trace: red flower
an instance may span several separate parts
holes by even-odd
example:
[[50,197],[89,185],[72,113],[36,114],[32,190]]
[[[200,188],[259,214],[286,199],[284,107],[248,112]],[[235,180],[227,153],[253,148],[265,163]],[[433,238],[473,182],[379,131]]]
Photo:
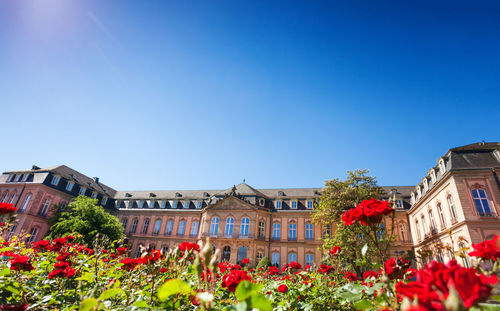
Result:
[[20,305],[16,305],[2,304],[4,305],[0,305],[0,311],[22,311],[26,310],[28,305],[26,304]]
[[468,309],[480,302],[487,300],[491,294],[492,288],[491,284],[495,284],[498,280],[496,275],[489,276],[483,275],[478,275],[474,268],[465,268],[457,264],[456,260],[451,260],[446,265],[441,263],[433,262],[417,272],[417,281],[413,281],[406,284],[400,282],[396,284],[396,290],[399,295],[407,297],[412,300],[417,298],[419,305],[430,310],[446,310],[444,303],[450,292],[450,288],[454,288],[462,300],[464,306]]
[[349,280],[349,281],[353,282],[351,281],[355,281],[359,280],[359,279],[356,274],[353,273],[349,271],[345,273],[345,275]]
[[283,293],[284,293],[288,291],[288,288],[286,284],[282,284],[277,287],[278,292]]
[[139,258],[135,259],[127,258],[125,258],[120,261],[123,265],[121,268],[123,270],[131,270],[135,268],[139,263],[140,265],[140,260]]
[[13,213],[17,211],[17,208],[12,205],[14,204],[8,203],[0,202],[0,214],[8,214]]
[[71,243],[76,239],[72,236],[71,235],[64,237],[67,242]]
[[46,240],[41,240],[37,242],[35,242],[32,246],[32,248],[36,251],[41,251],[45,250],[46,251],[50,249],[50,241]]
[[293,269],[300,269],[303,267],[300,264],[294,261],[293,261],[288,264],[288,268]]
[[242,265],[245,265],[249,263],[249,259],[248,258],[244,258],[241,262]]
[[140,262],[144,264],[149,264],[153,263],[157,261],[161,258],[162,254],[161,251],[156,250],[152,250],[151,252],[141,257],[140,258]]
[[51,279],[57,277],[63,277],[68,278],[73,276],[76,272],[76,270],[70,267],[68,267],[64,269],[58,269],[53,271],[49,273],[48,278]]
[[475,250],[469,253],[470,256],[479,257],[486,260],[490,259],[494,261],[500,258],[500,238],[496,235],[494,235],[493,239],[484,241],[480,243],[471,245]]
[[30,257],[28,256],[23,256],[15,255],[10,261],[10,269],[17,271],[29,271],[34,269],[30,261]]
[[339,255],[341,253],[342,249],[338,246],[334,246],[330,251],[329,249],[329,254],[332,255]]
[[198,251],[200,248],[200,247],[197,243],[183,242],[178,246],[178,247],[181,252],[192,250],[194,250]]
[[362,201],[358,206],[343,213],[342,220],[346,226],[351,225],[358,221],[365,226],[370,224],[379,223],[381,220],[383,215],[386,215],[392,212],[393,210],[390,206],[389,202],[377,200],[373,198],[371,199]]
[[270,275],[278,275],[280,272],[279,268],[278,268],[274,266],[270,266],[268,269],[269,276]]
[[124,254],[128,252],[128,248],[126,247],[120,247],[115,251],[117,251],[117,255],[119,255],[119,256]]
[[63,270],[69,267],[70,267],[70,263],[65,261],[62,261],[58,262],[54,264],[54,268],[58,270]]
[[66,261],[68,258],[69,257],[71,256],[71,253],[64,252],[66,253],[60,253],[60,255],[55,259],[58,261]]
[[387,274],[390,279],[399,279],[403,278],[403,271],[404,271],[408,268],[410,264],[407,260],[399,258],[398,259],[394,258],[391,258],[386,261],[384,265],[386,274]]
[[228,291],[233,292],[234,292],[237,286],[241,281],[246,280],[251,281],[251,277],[245,272],[247,271],[239,270],[232,270],[230,273],[223,276],[223,280],[221,284],[222,287],[226,287]]
[[379,274],[377,272],[373,271],[367,271],[363,273],[363,279],[366,279],[371,277],[378,278]]
[[333,266],[325,265],[326,264],[321,264],[319,269],[318,270],[319,273],[322,273],[327,274],[331,272],[334,272],[334,270]]
[[223,273],[228,269],[230,268],[231,264],[227,262],[220,262],[218,265],[219,270],[222,274]]

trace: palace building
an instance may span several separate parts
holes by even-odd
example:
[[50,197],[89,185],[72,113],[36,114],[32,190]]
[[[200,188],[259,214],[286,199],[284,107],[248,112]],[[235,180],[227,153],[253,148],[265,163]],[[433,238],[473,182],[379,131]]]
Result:
[[[18,209],[18,222],[7,234],[7,238],[23,233],[30,233],[27,242],[38,241],[45,236],[49,228],[48,220],[53,210],[52,205],[66,204],[78,195],[84,195],[97,199],[99,204],[118,217],[122,224],[131,246],[132,256],[139,256],[140,245],[160,249],[172,248],[184,241],[195,241],[209,237],[212,245],[220,250],[222,259],[235,263],[247,257],[253,265],[266,255],[272,263],[282,265],[295,260],[302,264],[318,264],[324,256],[321,250],[321,238],[336,229],[312,223],[311,216],[321,195],[322,188],[255,189],[244,182],[227,189],[206,190],[126,191],[118,191],[101,183],[98,177],[90,178],[65,165],[42,168],[35,166],[28,170],[11,171],[0,174],[0,200],[14,204]],[[383,229],[395,231],[396,239],[391,250],[391,256],[401,256],[414,249],[423,254],[422,250],[431,250],[436,259],[445,260],[445,255],[436,249],[436,243],[450,244],[448,231],[456,236],[455,243],[476,243],[496,233],[500,235],[500,220],[498,216],[498,201],[500,197],[500,185],[495,170],[500,169],[499,143],[475,144],[452,149],[438,161],[438,165],[430,170],[426,178],[417,187],[411,186],[384,187],[388,198],[396,200],[396,215],[393,229],[391,222],[384,218]]]

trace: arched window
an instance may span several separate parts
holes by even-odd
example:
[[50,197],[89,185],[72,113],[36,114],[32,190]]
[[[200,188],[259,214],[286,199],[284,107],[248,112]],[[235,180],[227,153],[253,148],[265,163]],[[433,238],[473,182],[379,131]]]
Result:
[[273,232],[272,239],[275,240],[280,240],[280,223],[276,222],[274,223],[273,224]]
[[297,237],[296,232],[297,234],[297,224],[295,223],[290,223],[289,226],[289,231],[288,240],[292,241],[296,241]]
[[314,255],[312,254],[306,254],[306,265],[313,265],[314,263]]
[[179,224],[178,231],[177,235],[179,236],[183,236],[185,233],[186,222],[185,220],[181,220]]
[[417,235],[417,237],[419,241],[421,240],[421,236],[419,223],[418,220],[415,220],[415,227]]
[[32,227],[30,230],[29,234],[30,236],[26,238],[26,243],[28,243],[35,242],[37,237],[38,231],[39,233],[39,228],[37,227]]
[[260,222],[259,220],[258,233],[258,237],[261,238],[265,238],[265,222],[261,220]]
[[272,260],[271,261],[272,265],[279,266],[280,264],[280,254],[276,252],[275,252],[273,253],[272,254],[272,258],[271,256]]
[[46,216],[50,206],[51,202],[51,198],[46,198],[42,204],[41,206],[38,214],[41,216]]
[[125,216],[122,220],[122,225],[125,230],[128,222],[128,218],[126,217]]
[[135,258],[136,256],[136,258],[141,257],[142,253],[142,251],[143,245],[141,244],[140,243],[137,247],[136,254]]
[[481,189],[473,189],[472,192],[473,199],[479,216],[492,216],[492,213],[488,199],[488,197],[485,190]]
[[258,264],[262,259],[264,257],[264,253],[262,251],[258,251],[256,257],[256,263]]
[[401,222],[400,227],[401,241],[404,242],[406,242],[410,240],[408,239],[407,238],[407,229],[405,224]]
[[441,263],[444,263],[444,260],[443,255],[441,250],[438,250],[437,255],[437,261]]
[[130,228],[130,233],[134,234],[135,232],[136,234],[136,231],[138,223],[138,219],[136,218],[135,218],[132,223],[131,230]]
[[457,218],[456,210],[455,209],[454,202],[451,195],[450,194],[447,198],[448,206],[449,204],[450,214],[452,218],[452,222],[456,222]]
[[12,226],[9,231],[7,238],[8,241],[13,237],[17,227],[17,224],[16,224],[12,225]]
[[211,221],[210,234],[212,236],[217,236],[218,232],[219,222],[219,217],[213,217]]
[[232,237],[233,233],[234,222],[234,218],[233,217],[229,217],[226,219],[224,235],[230,237]]
[[165,231],[165,235],[170,235],[172,234],[174,221],[172,220],[168,220],[167,225]]
[[143,226],[141,232],[142,234],[146,234],[148,230],[150,221],[149,218],[146,218],[144,221]]
[[198,235],[198,231],[199,223],[198,221],[194,221],[193,223],[192,221],[191,232],[191,236],[194,237]]
[[430,208],[428,211],[430,221],[431,231],[432,233],[436,232],[436,226],[435,221],[432,210]]
[[446,223],[445,219],[444,214],[441,203],[438,203],[437,206],[438,211],[441,225],[442,228],[444,228],[446,227]]
[[246,258],[247,258],[247,248],[243,246],[238,249],[237,263],[241,263],[242,260]]
[[161,227],[161,223],[162,223],[161,219],[157,219],[155,222],[154,229],[153,228],[153,233],[154,235],[158,235],[159,232]]
[[240,236],[245,237],[247,237],[249,233],[249,218],[245,217],[246,218],[242,218],[241,222],[240,231]]
[[314,238],[314,233],[313,224],[311,223],[306,223],[305,228],[305,239],[308,240],[313,240]]
[[6,191],[2,197],[1,202],[6,202],[8,195],[8,191]]
[[293,262],[297,262],[297,254],[293,252],[290,252],[288,255],[288,263],[291,263],[293,260]]
[[428,233],[428,229],[425,218],[424,214],[422,214],[421,217],[422,224],[423,230],[425,237]]
[[168,245],[163,245],[162,248],[162,250],[161,250],[163,254],[166,254],[167,253],[169,249]]
[[224,246],[222,254],[222,258],[221,261],[228,261],[230,260],[231,250],[230,246]]
[[30,192],[26,197],[19,211],[19,212],[23,213],[22,212],[26,211],[27,208],[29,204],[30,200],[32,196],[32,195]]

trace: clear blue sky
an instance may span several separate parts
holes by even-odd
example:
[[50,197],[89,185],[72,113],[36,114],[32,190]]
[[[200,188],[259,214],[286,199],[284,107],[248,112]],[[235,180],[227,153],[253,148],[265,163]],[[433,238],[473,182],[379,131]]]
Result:
[[500,2],[496,1],[300,1],[141,1],[1,0],[0,5],[0,104],[3,127],[1,138],[0,170],[5,171],[40,166],[65,164],[120,190],[227,188],[245,179],[255,187],[321,187],[326,179],[345,177],[346,170],[369,168],[382,185],[415,185],[449,148],[474,142],[500,140]]

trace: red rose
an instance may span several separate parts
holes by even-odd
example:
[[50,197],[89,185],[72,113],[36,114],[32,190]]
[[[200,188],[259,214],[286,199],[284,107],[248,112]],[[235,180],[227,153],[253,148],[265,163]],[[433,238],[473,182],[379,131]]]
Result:
[[70,235],[65,237],[64,237],[66,241],[70,243],[74,241],[76,239],[72,236]]
[[278,291],[278,292],[283,293],[287,292],[288,290],[288,288],[286,284],[282,284],[277,287]]
[[353,273],[349,271],[347,272],[345,272],[345,276],[352,282],[353,281],[358,281],[359,279],[356,274]]
[[73,276],[76,272],[76,270],[70,267],[66,267],[68,268],[53,270],[53,271],[49,273],[48,278],[51,279],[57,277],[63,277],[68,278]]
[[120,247],[115,251],[117,251],[117,255],[119,255],[119,256],[124,254],[128,252],[128,248],[126,247]]
[[469,253],[469,255],[475,257],[479,257],[486,260],[490,259],[496,261],[500,256],[500,238],[496,235],[494,235],[493,239],[484,241],[480,243],[471,245],[475,250]]
[[32,246],[32,248],[36,251],[41,251],[45,250],[45,251],[50,249],[50,241],[46,240],[41,240],[37,242],[35,242]]
[[338,246],[334,246],[330,251],[329,249],[329,254],[332,255],[339,255],[341,253],[342,249]]
[[17,208],[12,205],[14,204],[8,203],[0,202],[0,214],[8,214],[13,213],[17,211]]
[[377,272],[373,271],[367,271],[363,273],[363,279],[372,278],[370,277],[378,278],[379,274]]
[[140,260],[139,258],[133,259],[129,258],[125,258],[120,261],[123,265],[121,268],[123,270],[133,270],[139,263],[140,265]]
[[241,262],[242,265],[245,265],[249,263],[249,259],[248,258],[244,258]]
[[268,273],[271,275],[278,275],[280,272],[279,268],[278,268],[274,266],[270,266],[268,269]]
[[389,278],[392,279],[401,279],[403,276],[403,271],[404,271],[408,268],[410,264],[407,260],[399,258],[398,259],[394,258],[389,258],[384,264],[385,271]]
[[183,242],[178,246],[181,252],[192,250],[195,250],[197,251],[201,248],[200,247],[197,243]]
[[34,269],[30,261],[30,257],[28,256],[23,256],[15,255],[10,261],[10,269],[17,271],[29,271]]
[[0,304],[0,311],[22,311],[26,310],[28,305],[27,304],[19,305],[2,304],[1,306]]
[[396,290],[399,296],[407,297],[411,300],[418,299],[418,305],[431,310],[446,310],[444,303],[450,292],[450,288],[454,288],[457,292],[462,301],[464,306],[468,309],[480,302],[486,301],[491,294],[492,289],[491,285],[496,284],[498,280],[496,275],[487,276],[485,275],[478,275],[474,268],[465,268],[457,264],[456,260],[451,260],[446,265],[438,262],[432,262],[417,272],[417,280],[405,284],[401,282],[396,284]]
[[140,262],[144,264],[151,264],[157,261],[161,258],[162,254],[161,251],[155,250],[153,250],[149,253],[145,253],[147,254],[141,257],[140,258]]
[[300,269],[303,267],[300,264],[294,261],[293,261],[288,264],[288,268],[293,269]]
[[325,265],[326,264],[321,264],[319,269],[318,270],[319,273],[322,273],[327,274],[333,272],[334,272],[335,268],[334,270],[333,266]]
[[231,270],[231,272],[230,273],[223,276],[223,280],[221,284],[222,287],[226,287],[228,291],[233,292],[234,292],[237,286],[241,281],[246,280],[251,281],[251,277],[245,272],[247,271],[239,270]]

